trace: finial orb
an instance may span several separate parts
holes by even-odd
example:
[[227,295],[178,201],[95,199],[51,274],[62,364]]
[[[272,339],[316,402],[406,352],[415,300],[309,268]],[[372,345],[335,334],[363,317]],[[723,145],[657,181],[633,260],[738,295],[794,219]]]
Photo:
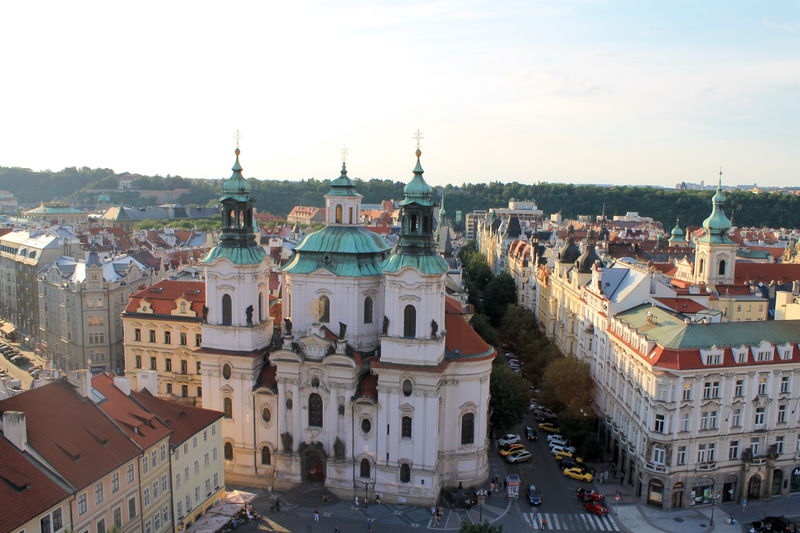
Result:
[[416,151],[416,157],[418,158],[420,157],[422,153],[420,149],[418,148]]
[[240,155],[240,149],[237,147],[235,150],[235,155],[238,156]]

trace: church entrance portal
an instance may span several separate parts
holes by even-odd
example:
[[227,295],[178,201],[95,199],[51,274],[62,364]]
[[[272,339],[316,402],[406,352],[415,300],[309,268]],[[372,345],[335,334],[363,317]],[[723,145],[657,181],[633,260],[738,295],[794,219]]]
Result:
[[321,453],[315,450],[308,450],[304,457],[304,465],[305,481],[324,483],[325,479],[325,461]]

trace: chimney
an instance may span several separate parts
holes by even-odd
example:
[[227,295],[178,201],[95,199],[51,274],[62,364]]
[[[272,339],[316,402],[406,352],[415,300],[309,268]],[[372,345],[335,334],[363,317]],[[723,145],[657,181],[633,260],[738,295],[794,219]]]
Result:
[[67,375],[68,382],[77,389],[77,391],[83,398],[88,398],[91,391],[91,381],[90,374],[88,369],[79,369],[81,370],[70,371]]
[[27,439],[26,416],[24,412],[18,411],[5,411],[2,416],[2,425],[3,435],[17,448],[22,451],[26,451],[27,447]]
[[138,391],[148,390],[153,396],[158,395],[157,378],[157,371],[151,370],[140,370],[138,374],[137,385],[138,383]]
[[120,376],[115,376],[113,380],[116,387],[118,389],[122,392],[127,396],[130,396],[131,390],[131,386],[129,378]]

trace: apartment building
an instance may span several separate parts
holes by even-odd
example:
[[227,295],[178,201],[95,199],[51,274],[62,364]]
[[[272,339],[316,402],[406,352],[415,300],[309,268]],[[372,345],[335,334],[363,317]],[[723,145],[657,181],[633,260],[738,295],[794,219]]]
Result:
[[156,395],[190,405],[202,405],[202,389],[198,358],[195,353],[202,343],[201,331],[205,302],[205,285],[203,281],[163,280],[154,285],[134,293],[130,298],[122,315],[125,343],[125,370],[134,391],[140,388],[139,375],[142,370],[158,372]]

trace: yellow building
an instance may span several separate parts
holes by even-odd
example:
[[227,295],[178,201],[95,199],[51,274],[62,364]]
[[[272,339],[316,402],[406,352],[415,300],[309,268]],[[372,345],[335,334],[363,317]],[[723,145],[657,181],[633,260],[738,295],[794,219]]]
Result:
[[766,299],[759,296],[748,294],[722,294],[711,300],[711,308],[723,312],[723,322],[736,322],[763,321],[767,320],[768,307],[768,303]]
[[198,358],[193,352],[201,346],[201,327],[205,305],[205,290],[203,281],[164,280],[132,295],[123,315],[125,354],[125,370],[133,389],[139,390],[140,370],[157,371],[157,396],[191,405],[202,405],[202,392]]

